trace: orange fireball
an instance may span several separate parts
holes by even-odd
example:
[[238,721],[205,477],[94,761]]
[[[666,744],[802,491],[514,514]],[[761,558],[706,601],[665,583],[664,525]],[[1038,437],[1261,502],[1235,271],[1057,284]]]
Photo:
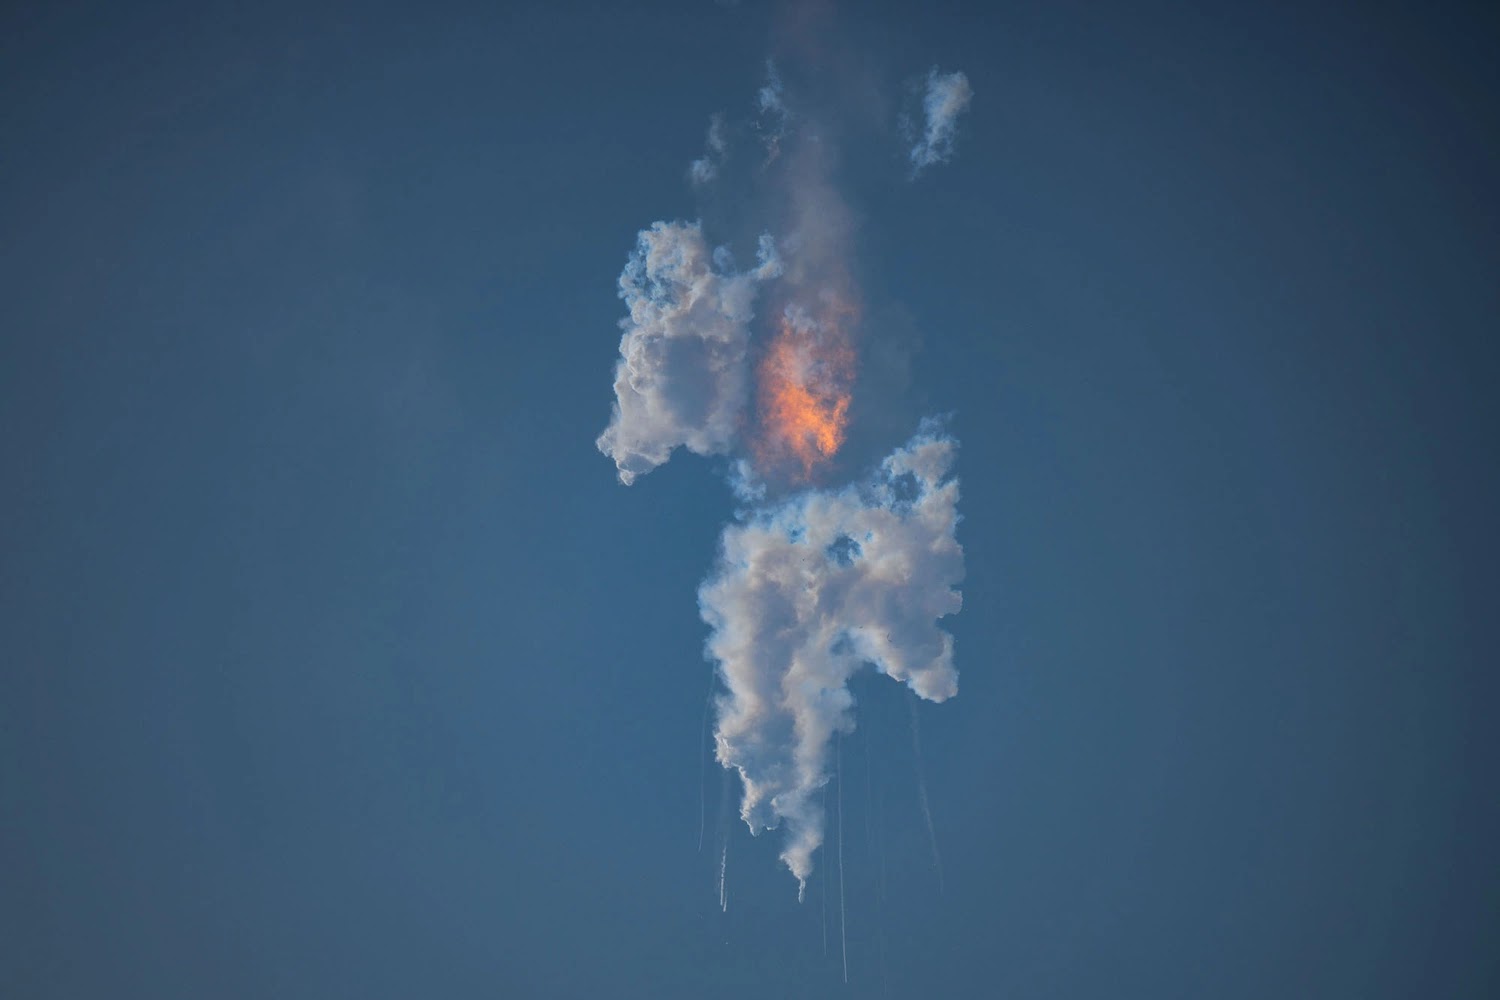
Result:
[[761,435],[755,451],[762,468],[792,460],[800,467],[800,479],[810,479],[815,468],[832,457],[845,442],[854,371],[854,353],[847,329],[855,311],[835,297],[826,294],[816,316],[796,306],[785,309],[777,333],[757,369]]

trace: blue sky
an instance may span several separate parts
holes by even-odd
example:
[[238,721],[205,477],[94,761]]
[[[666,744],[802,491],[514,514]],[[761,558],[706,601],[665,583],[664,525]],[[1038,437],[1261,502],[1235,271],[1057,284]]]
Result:
[[[8,9],[0,36],[0,274],[3,571],[0,575],[0,993],[16,996],[1172,996],[1483,997],[1495,991],[1499,816],[1493,791],[1495,239],[1493,22],[1468,8],[1391,5],[1363,16],[1305,5],[1029,4],[975,13],[950,5],[882,4],[842,10],[829,29],[877,87],[864,146],[840,164],[874,344],[856,456],[902,439],[925,413],[950,413],[963,491],[964,612],[944,623],[955,635],[960,696],[920,710],[923,765],[944,878],[939,892],[920,803],[907,694],[881,677],[855,679],[861,729],[843,744],[849,986],[824,938],[822,868],[800,908],[772,837],[732,834],[727,914],[698,838],[701,794],[715,835],[718,775],[700,786],[706,633],[695,598],[735,504],[717,462],[682,454],[626,490],[592,443],[607,422],[622,308],[614,284],[641,227],[702,213],[685,176],[714,111],[747,114],[779,32],[773,11],[748,2],[649,5],[37,6]],[[937,66],[964,71],[975,90],[951,160],[910,181],[893,123],[904,81]]]

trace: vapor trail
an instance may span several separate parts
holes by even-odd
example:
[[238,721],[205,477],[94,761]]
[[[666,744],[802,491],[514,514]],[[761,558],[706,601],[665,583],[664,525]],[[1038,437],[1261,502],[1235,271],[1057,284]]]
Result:
[[863,738],[865,769],[866,798],[864,810],[864,820],[866,832],[866,858],[872,857],[874,852],[874,843],[872,819],[872,768],[871,745],[873,733],[867,720]]
[[727,885],[726,881],[727,859],[727,851],[732,833],[732,825],[730,819],[730,772],[726,769],[723,774],[723,780],[721,784],[721,800],[717,825],[721,842],[721,858],[718,877],[718,888],[721,910],[727,913]]
[[[822,932],[823,952],[825,959],[827,955],[827,866],[823,864],[821,873],[822,881],[822,886],[820,894],[822,906]],[[825,783],[822,794],[822,809],[826,816],[827,783]]]
[[714,685],[714,676],[710,671],[710,680],[704,706],[702,722],[700,726],[700,829],[698,841],[698,852],[701,853],[706,825],[706,770],[709,753],[706,738]]
[[836,738],[836,770],[838,785],[837,807],[838,811],[838,852],[840,907],[840,928],[844,983],[848,984],[848,973],[844,881],[843,846],[844,827],[842,805],[841,735]]
[[727,913],[727,886],[726,881],[728,836],[725,836],[723,845],[719,876],[719,894],[721,911]]
[[929,837],[933,860],[939,883],[940,894],[944,894],[944,882],[941,861],[931,812],[922,759],[918,708],[915,698],[908,700],[911,712],[913,744],[918,783],[920,801]]
[[[871,747],[874,741],[873,722],[875,713],[871,711],[865,725],[863,740],[864,745],[866,797],[864,813],[866,833],[866,858],[872,860],[876,858],[874,807],[875,801],[872,788],[873,754]],[[882,845],[880,860],[882,885],[876,901],[876,920],[879,963],[881,971],[883,996],[889,992],[885,953],[885,941],[883,873],[884,862]]]

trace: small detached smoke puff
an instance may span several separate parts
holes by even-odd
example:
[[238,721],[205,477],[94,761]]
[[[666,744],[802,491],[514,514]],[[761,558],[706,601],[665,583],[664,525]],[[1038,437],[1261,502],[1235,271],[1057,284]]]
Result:
[[972,97],[972,90],[966,76],[958,71],[944,74],[933,68],[927,76],[922,101],[923,120],[919,133],[909,120],[903,122],[904,129],[913,141],[909,153],[913,178],[928,166],[946,162],[951,158],[957,131],[957,119],[968,107]]

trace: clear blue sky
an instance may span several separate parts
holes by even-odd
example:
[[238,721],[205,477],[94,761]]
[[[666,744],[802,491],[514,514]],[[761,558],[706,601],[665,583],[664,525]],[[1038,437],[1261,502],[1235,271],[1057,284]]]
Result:
[[848,5],[836,27],[890,88],[934,65],[965,71],[976,93],[953,161],[908,184],[897,151],[848,160],[839,179],[860,221],[859,264],[877,324],[906,360],[883,359],[891,427],[947,411],[961,444],[965,611],[952,621],[962,693],[921,713],[925,770],[946,883],[939,894],[920,809],[904,691],[871,677],[858,682],[862,730],[844,746],[850,986],[823,947],[822,886],[800,907],[771,840],[735,831],[724,915],[698,836],[705,635],[694,597],[734,503],[713,463],[683,455],[627,490],[592,444],[607,420],[621,306],[613,284],[641,226],[698,213],[684,176],[713,111],[747,112],[773,39],[766,5],[665,4],[8,5],[0,29],[0,991],[7,997],[1333,997],[1492,997],[1500,986],[1500,806],[1495,791],[1497,236],[1495,23],[1475,5],[1144,4]]

